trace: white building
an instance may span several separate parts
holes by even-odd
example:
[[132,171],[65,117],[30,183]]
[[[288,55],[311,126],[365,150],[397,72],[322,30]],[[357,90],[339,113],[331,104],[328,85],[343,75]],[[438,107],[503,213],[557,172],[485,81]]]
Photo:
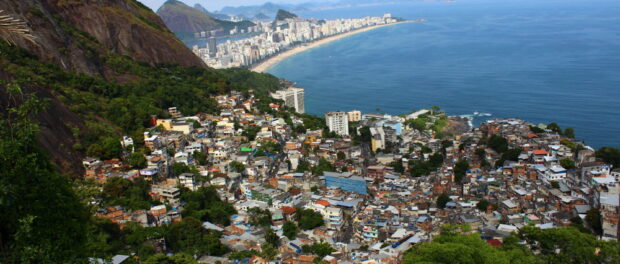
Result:
[[271,94],[272,98],[283,100],[285,104],[285,106],[295,108],[297,113],[305,113],[304,98],[304,88],[289,87],[288,89],[282,90],[277,91]]
[[347,136],[349,135],[348,126],[348,117],[347,113],[343,112],[327,112],[326,114],[325,112],[325,117],[327,125],[329,128],[330,132],[334,132],[339,135],[343,136]]

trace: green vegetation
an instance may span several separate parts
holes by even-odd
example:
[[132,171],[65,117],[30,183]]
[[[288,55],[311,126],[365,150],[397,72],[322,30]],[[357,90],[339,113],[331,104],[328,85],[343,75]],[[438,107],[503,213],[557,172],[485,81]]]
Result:
[[612,165],[613,165],[614,168],[618,168],[620,165],[620,149],[611,147],[604,147],[598,150],[597,150],[595,154],[597,158],[601,159],[606,162]]
[[232,161],[229,165],[234,172],[241,173],[245,170],[245,165],[243,163],[236,161]]
[[494,135],[489,138],[487,143],[489,147],[496,151],[497,153],[501,154],[507,151],[508,149],[508,143],[506,139],[501,136],[497,135]]
[[436,203],[438,208],[442,209],[445,208],[446,204],[451,201],[451,200],[447,194],[445,193],[444,193],[439,196],[438,195],[437,201]]
[[317,255],[320,259],[336,251],[335,249],[331,247],[331,245],[325,242],[321,242],[317,243],[313,243],[312,245],[303,245],[301,250],[305,253],[309,253]]
[[601,212],[596,208],[591,208],[586,214],[586,215],[585,219],[588,225],[596,235],[601,236],[603,232],[602,227],[602,219]]
[[498,167],[499,167],[503,166],[505,161],[509,160],[510,161],[518,161],[518,158],[520,154],[522,151],[523,150],[519,148],[515,148],[513,149],[509,149],[503,153],[501,154],[501,158],[497,161],[496,162],[495,166]]
[[295,224],[295,223],[291,221],[287,221],[283,226],[283,234],[290,240],[294,240],[296,237],[299,231],[299,229]]
[[146,167],[147,163],[147,161],[143,154],[138,152],[133,152],[135,153],[131,153],[128,157],[128,162],[131,167],[135,169],[142,169]]
[[318,165],[316,166],[312,169],[313,175],[318,176],[322,176],[325,171],[332,172],[330,171],[335,171],[335,167],[327,160],[325,158],[321,158],[319,161]]
[[261,209],[257,207],[253,208],[248,209],[249,217],[249,224],[253,226],[258,226],[267,227],[271,226],[271,220],[272,216],[271,212],[267,209]]
[[102,197],[104,205],[109,206],[114,206],[119,205],[131,210],[146,209],[150,209],[151,204],[157,204],[158,202],[152,200],[149,194],[150,190],[150,184],[141,177],[133,180],[129,180],[121,177],[112,177],[107,179],[107,180],[103,187]]
[[[19,85],[7,85],[7,92],[10,99],[5,111],[0,111],[0,212],[0,263],[49,263],[86,262],[87,229],[90,224],[89,213],[74,192],[68,178],[57,173],[47,157],[38,146],[36,139],[39,129],[35,119],[37,115],[45,106],[33,96],[23,94]],[[19,107],[13,104],[18,101],[23,102]]]
[[278,21],[282,21],[286,19],[290,19],[297,18],[298,16],[292,13],[285,10],[279,9],[277,12],[277,14],[275,20]]
[[572,159],[568,158],[564,158],[560,160],[560,165],[566,169],[574,169],[575,167],[575,163]]
[[443,156],[441,152],[437,152],[430,156],[428,161],[411,161],[413,166],[411,168],[411,176],[416,177],[425,176],[438,169],[442,165],[443,161]]
[[463,160],[456,163],[454,169],[454,177],[456,183],[461,183],[465,177],[466,175],[466,173],[470,166],[468,162],[464,160]]
[[298,208],[297,210],[297,214],[296,215],[298,224],[301,229],[306,230],[313,229],[324,224],[323,218],[321,214],[310,209],[302,209]]
[[159,253],[159,254],[154,255],[145,260],[144,264],[194,264],[198,263],[197,261],[193,259],[194,258],[186,254],[180,253],[182,254],[176,254],[172,256],[167,256],[163,254]]
[[192,192],[185,188],[182,189],[181,195],[181,199],[186,202],[184,210],[182,212],[183,217],[191,217],[203,221],[208,221],[215,224],[230,225],[230,216],[237,213],[233,206],[226,202],[220,200],[220,199],[214,186],[207,187],[201,187],[196,191]]
[[483,212],[487,212],[486,211],[490,203],[486,200],[483,200],[479,201],[477,205],[476,204],[477,209]]
[[[41,62],[35,57],[19,48],[0,42],[0,52],[4,60],[0,60],[0,67],[11,70],[17,84],[27,88],[48,87],[72,111],[79,114],[85,120],[88,131],[75,135],[77,140],[90,156],[96,156],[104,158],[118,158],[121,150],[119,139],[122,134],[128,135],[137,140],[137,148],[141,147],[142,133],[149,123],[149,116],[154,115],[168,117],[167,108],[175,106],[184,114],[194,114],[198,112],[218,113],[217,103],[210,97],[227,93],[233,90],[244,92],[255,90],[260,105],[268,105],[273,99],[267,96],[268,92],[280,88],[280,80],[271,75],[254,73],[244,69],[222,70],[214,70],[195,67],[183,67],[175,65],[160,65],[153,67],[110,52],[99,59],[118,75],[131,76],[131,81],[118,83],[77,73],[65,72],[58,66]],[[94,51],[100,46],[91,36],[66,24],[67,30],[71,30],[84,46]]]
[[168,228],[165,238],[171,249],[175,252],[180,252],[185,253],[191,256],[200,256],[206,254],[211,255],[220,256],[228,252],[230,250],[224,245],[219,240],[221,233],[216,231],[208,230],[202,227],[201,221],[192,217],[184,217],[182,221],[172,223]]

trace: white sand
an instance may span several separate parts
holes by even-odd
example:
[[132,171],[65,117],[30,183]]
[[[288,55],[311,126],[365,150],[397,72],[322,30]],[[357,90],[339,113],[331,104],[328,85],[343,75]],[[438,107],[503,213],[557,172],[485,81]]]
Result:
[[294,48],[278,54],[258,64],[251,68],[252,71],[259,72],[264,72],[289,57],[297,54],[317,47],[331,42],[340,39],[360,33],[376,29],[382,27],[394,25],[408,22],[410,21],[404,21],[395,23],[385,24],[361,28],[355,30],[321,39],[317,41],[312,42],[306,45],[298,46]]

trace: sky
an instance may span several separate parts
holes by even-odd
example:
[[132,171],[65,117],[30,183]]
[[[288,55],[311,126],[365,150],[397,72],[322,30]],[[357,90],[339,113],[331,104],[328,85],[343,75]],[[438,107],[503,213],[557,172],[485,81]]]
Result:
[[[266,2],[281,3],[290,3],[297,4],[301,3],[312,2],[312,0],[275,0],[271,1],[265,0],[180,0],[190,6],[192,6],[197,3],[201,4],[202,6],[206,8],[210,11],[216,11],[226,6],[231,6],[254,5],[260,5]],[[167,0],[138,0],[155,11]]]

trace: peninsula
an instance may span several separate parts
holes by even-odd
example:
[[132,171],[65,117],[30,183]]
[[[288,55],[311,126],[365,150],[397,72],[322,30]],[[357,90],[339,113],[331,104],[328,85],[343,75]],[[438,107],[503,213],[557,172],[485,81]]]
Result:
[[289,57],[334,41],[354,35],[360,33],[368,31],[387,26],[399,24],[403,23],[414,22],[412,21],[402,21],[393,23],[385,24],[380,24],[361,28],[357,29],[341,34],[335,35],[311,42],[311,43],[299,45],[281,53],[275,55],[275,56],[268,58],[263,61],[258,63],[250,68],[252,71],[259,72],[265,72],[272,67]]

